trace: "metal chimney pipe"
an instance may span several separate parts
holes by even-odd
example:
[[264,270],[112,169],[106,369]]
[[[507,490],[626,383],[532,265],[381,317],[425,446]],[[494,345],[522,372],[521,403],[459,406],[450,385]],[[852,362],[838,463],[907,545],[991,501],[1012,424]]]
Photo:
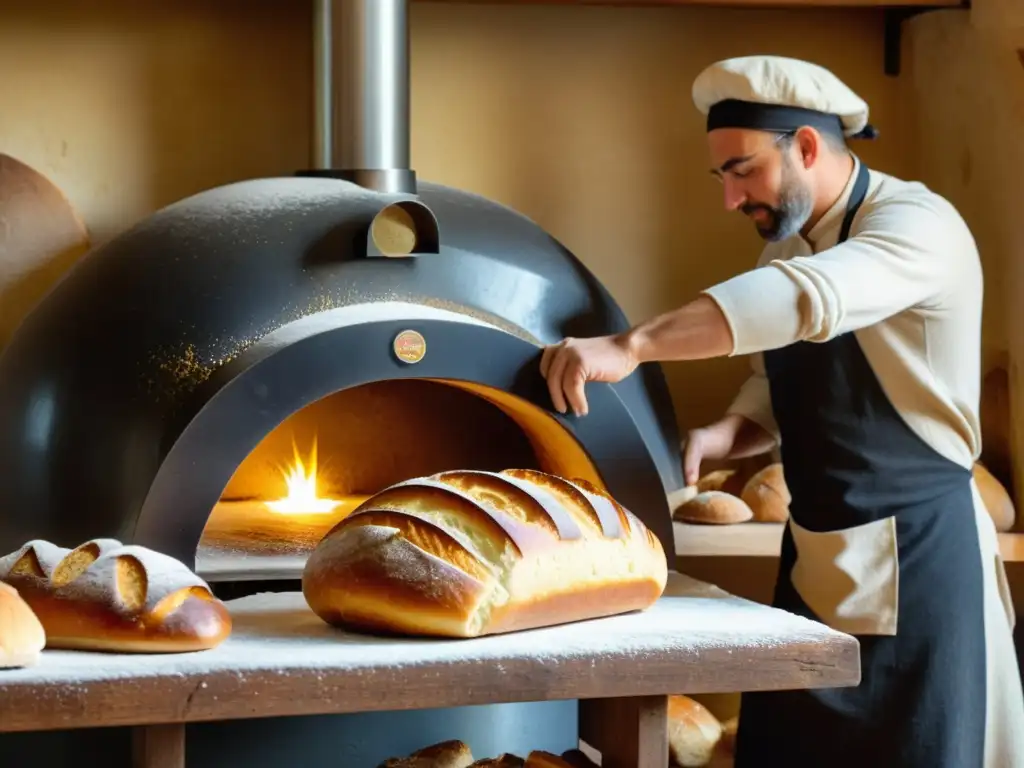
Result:
[[362,186],[383,193],[416,193],[416,177],[410,166],[410,84],[408,17],[408,0],[336,0],[332,20],[334,60],[334,114],[336,130],[333,148],[337,155],[338,175]]
[[314,0],[313,15],[313,71],[314,85],[313,98],[314,104],[312,154],[313,168],[317,170],[330,170],[333,164],[333,60],[332,0]]

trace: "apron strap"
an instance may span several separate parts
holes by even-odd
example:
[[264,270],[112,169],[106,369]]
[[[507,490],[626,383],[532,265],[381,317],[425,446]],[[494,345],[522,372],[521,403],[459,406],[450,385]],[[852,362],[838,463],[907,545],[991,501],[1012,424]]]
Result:
[[854,217],[865,200],[869,183],[869,172],[867,166],[861,162],[851,195],[847,205],[837,244],[845,242],[848,238]]

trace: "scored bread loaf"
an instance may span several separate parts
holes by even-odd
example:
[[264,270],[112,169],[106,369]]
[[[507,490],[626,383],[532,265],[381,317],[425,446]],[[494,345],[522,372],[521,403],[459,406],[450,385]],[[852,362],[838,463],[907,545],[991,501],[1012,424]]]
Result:
[[38,663],[40,655],[46,644],[45,632],[37,617],[15,588],[0,581],[0,668],[5,669],[29,667]]
[[16,551],[0,559],[0,580],[16,588],[46,629],[46,648],[153,653],[198,651],[216,647],[231,633],[231,618],[225,606],[213,596],[208,585],[181,562],[145,547],[124,545],[113,539],[93,539],[71,551],[42,540],[32,540]]
[[308,558],[302,578],[302,590],[311,609],[327,623],[359,630],[398,634],[473,637],[590,619],[649,608],[661,595],[667,580],[667,559],[659,541],[639,519],[601,491],[580,480],[569,481],[540,471],[512,469],[501,472],[451,471],[398,483],[371,497],[327,533]]

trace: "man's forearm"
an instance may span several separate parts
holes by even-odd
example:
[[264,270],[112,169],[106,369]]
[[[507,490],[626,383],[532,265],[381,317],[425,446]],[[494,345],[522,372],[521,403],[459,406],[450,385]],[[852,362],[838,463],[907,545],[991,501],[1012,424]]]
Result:
[[731,329],[724,315],[716,302],[708,296],[702,296],[680,308],[654,318],[635,327],[623,335],[624,342],[638,363],[705,359],[730,355],[734,347]]
[[734,437],[731,449],[726,457],[728,459],[739,459],[762,455],[770,451],[776,447],[777,443],[774,436],[755,422],[737,414],[730,414],[723,419],[735,422]]

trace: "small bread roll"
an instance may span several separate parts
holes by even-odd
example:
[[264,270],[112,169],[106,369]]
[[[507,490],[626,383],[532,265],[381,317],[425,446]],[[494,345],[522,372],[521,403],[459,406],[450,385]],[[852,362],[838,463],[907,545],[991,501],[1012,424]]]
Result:
[[405,758],[392,758],[381,764],[378,768],[468,768],[475,762],[469,746],[460,740],[450,740],[422,748],[414,752]]
[[521,758],[512,754],[506,753],[494,758],[484,758],[473,763],[469,768],[525,768],[525,761]]
[[711,760],[723,732],[722,725],[708,709],[698,702],[686,696],[674,695],[669,697],[668,708],[668,727],[670,759],[674,765],[684,768],[698,768],[707,765]]
[[972,474],[986,509],[993,522],[996,529],[1001,532],[1009,531],[1013,527],[1015,520],[1015,507],[1006,489],[992,473],[982,463],[975,463]]
[[21,668],[35,666],[46,643],[44,628],[35,614],[15,588],[0,581],[0,668]]
[[748,505],[752,512],[752,519],[757,522],[784,522],[788,519],[791,496],[785,481],[782,463],[773,463],[755,473],[746,483],[739,497]]
[[732,524],[745,522],[752,519],[753,512],[744,500],[720,491],[708,491],[699,494],[689,501],[679,506],[674,513],[674,518],[682,522],[702,524]]
[[699,479],[696,487],[698,493],[713,491],[719,491],[739,497],[744,486],[744,475],[735,469],[719,469],[708,473]]
[[575,768],[573,764],[569,762],[564,758],[549,752],[534,750],[527,756],[524,768]]

